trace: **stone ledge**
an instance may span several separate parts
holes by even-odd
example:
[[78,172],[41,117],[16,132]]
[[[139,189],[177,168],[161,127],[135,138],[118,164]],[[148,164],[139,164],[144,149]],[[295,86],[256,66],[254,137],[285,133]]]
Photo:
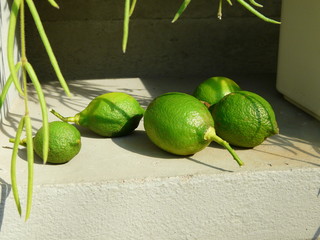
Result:
[[[278,120],[281,134],[268,139],[261,145],[253,149],[235,149],[246,164],[240,169],[227,152],[214,143],[204,150],[188,158],[177,157],[163,152],[152,144],[144,133],[142,123],[132,135],[126,137],[110,139],[100,138],[81,127],[83,146],[80,153],[69,163],[62,165],[42,165],[38,158],[35,167],[35,179],[34,202],[31,219],[26,223],[19,219],[11,194],[7,197],[10,181],[9,172],[11,149],[0,148],[2,162],[0,172],[2,181],[8,183],[2,186],[0,221],[2,239],[212,239],[213,235],[220,239],[316,239],[319,235],[319,219],[320,213],[319,196],[320,160],[319,149],[320,143],[319,122],[287,102],[275,91],[274,76],[230,76],[244,89],[256,92],[266,98],[274,107]],[[84,108],[95,96],[111,91],[120,91],[130,93],[145,107],[153,98],[162,93],[170,91],[191,92],[202,79],[153,79],[112,79],[69,81],[74,98],[66,98],[57,83],[49,83],[43,86],[48,105],[66,116],[71,116]],[[0,140],[1,146],[9,146],[7,139],[14,136],[16,126],[23,110],[23,104],[18,99],[1,130],[3,136]],[[17,169],[18,182],[21,189],[23,201],[27,174],[25,152],[21,147]],[[30,106],[34,132],[41,126],[41,114],[33,92],[30,91]],[[49,121],[58,120],[50,114]]]

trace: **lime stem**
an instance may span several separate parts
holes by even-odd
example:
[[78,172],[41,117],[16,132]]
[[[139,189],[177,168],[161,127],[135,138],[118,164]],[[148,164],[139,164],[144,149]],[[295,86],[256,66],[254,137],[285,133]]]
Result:
[[60,114],[53,109],[50,109],[49,111],[56,116],[56,117],[65,122],[73,122],[77,124],[79,124],[76,122],[78,122],[76,117],[65,117]]
[[227,149],[232,156],[233,156],[234,160],[236,160],[239,165],[240,166],[245,165],[236,153],[231,147],[228,142],[227,142],[218,136],[217,136],[214,128],[212,127],[210,127],[207,131],[204,138],[207,140],[209,140],[214,141],[222,146]]
[[[19,140],[18,144],[24,146],[26,146],[27,142],[25,137],[24,139]],[[9,142],[11,143],[15,143],[16,139],[17,138],[9,138]]]

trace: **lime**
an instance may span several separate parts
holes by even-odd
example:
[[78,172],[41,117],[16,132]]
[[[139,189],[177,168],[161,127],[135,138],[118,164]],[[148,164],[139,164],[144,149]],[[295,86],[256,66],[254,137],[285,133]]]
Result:
[[108,137],[115,137],[127,135],[136,129],[144,113],[144,109],[140,105],[138,101],[133,97],[125,93],[117,92],[112,92],[101,95],[93,99],[84,110],[77,114],[73,117],[63,117],[55,111],[51,110],[52,113],[62,120],[68,122],[74,122],[78,125],[80,125],[88,128],[97,134],[101,136]]
[[242,162],[227,142],[223,140],[215,134],[214,122],[212,117],[206,106],[193,96],[183,93],[174,92],[161,95],[154,99],[149,105],[145,112],[144,119],[144,127],[148,136],[155,145],[168,152],[179,155],[191,155],[203,149],[210,144],[211,141],[215,141],[225,147],[232,155],[239,165],[243,164]]
[[212,77],[204,81],[197,86],[193,94],[193,96],[194,96],[200,100],[208,103],[211,105],[215,104],[226,95],[232,92],[241,90],[239,86],[232,80],[226,77],[219,76],[217,77]]
[[275,114],[270,104],[262,97],[254,93],[247,91],[239,91],[237,92],[231,93],[226,96],[215,105],[212,110],[212,114],[215,124],[216,131],[218,135],[233,145],[243,147],[252,148],[262,143],[266,138],[278,133],[279,133],[278,125],[277,124]]
[[[81,137],[79,131],[74,126],[64,122],[59,121],[49,122],[49,146],[48,157],[47,162],[52,163],[61,164],[59,163],[64,163],[69,161],[78,154],[81,148]],[[42,158],[43,154],[43,135],[44,133],[43,128],[40,128],[36,134],[33,139],[34,149],[38,156]]]

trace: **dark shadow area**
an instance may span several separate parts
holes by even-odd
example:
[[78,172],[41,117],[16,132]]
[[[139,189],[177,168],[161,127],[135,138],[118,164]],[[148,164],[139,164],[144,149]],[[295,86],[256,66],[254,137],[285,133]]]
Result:
[[191,157],[186,157],[186,159],[195,163],[203,165],[210,168],[214,168],[213,169],[225,172],[234,172],[230,170],[229,170],[214,166],[213,165],[202,162]]
[[210,164],[205,163],[195,159],[191,156],[182,156],[171,154],[161,149],[151,142],[148,137],[145,131],[137,130],[130,135],[124,137],[112,138],[112,141],[116,144],[125,149],[132,152],[143,155],[157,158],[174,159],[180,158],[184,160],[186,159],[195,163],[203,165],[207,167],[215,169],[220,171],[231,172],[233,172],[222,168],[220,168]]
[[6,202],[6,200],[9,195],[11,191],[11,185],[6,182],[1,178],[0,179],[1,192],[0,207],[0,233],[1,231],[4,217],[4,213]]
[[311,240],[319,240],[320,234],[320,226],[315,233]]
[[[39,1],[35,2],[49,39],[62,71],[67,80],[95,78],[130,77],[168,77],[207,76],[234,73],[276,73],[279,30],[279,25],[267,23],[256,17],[240,5],[225,8],[223,21],[219,21],[216,16],[218,2],[203,0],[196,1],[189,5],[187,10],[175,24],[170,22],[180,5],[179,1],[163,0],[160,8],[155,1],[147,0],[137,5],[134,13],[130,19],[130,31],[127,51],[123,55],[121,48],[123,21],[123,3],[99,0],[90,2],[82,0],[59,1],[60,8],[58,12],[45,2]],[[27,27],[28,57],[41,81],[52,81],[56,78],[31,16],[27,11],[26,15]],[[281,1],[268,1],[261,10],[265,15],[274,18],[279,18],[281,9]],[[76,8],[73,6],[87,6]]]
[[151,142],[145,132],[146,131],[136,130],[133,133],[127,136],[122,137],[112,138],[112,140],[114,143],[128,151],[130,151],[141,155],[153,157],[158,158],[164,158],[168,159],[173,158],[183,158],[183,157],[175,155],[173,155],[162,150]]

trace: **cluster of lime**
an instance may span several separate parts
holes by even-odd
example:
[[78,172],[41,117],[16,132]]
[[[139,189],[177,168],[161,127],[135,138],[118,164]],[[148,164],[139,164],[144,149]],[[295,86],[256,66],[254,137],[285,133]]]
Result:
[[176,92],[164,94],[156,98],[151,102],[146,111],[144,117],[144,127],[151,141],[164,150],[177,155],[188,155],[196,153],[204,148],[214,141],[226,148],[241,167],[243,163],[234,151],[229,144],[236,146],[251,148],[260,144],[268,137],[279,132],[273,109],[265,99],[254,93],[246,91],[242,91],[238,85],[232,80],[224,77],[214,77],[206,80],[197,87],[192,95]]
[[[236,146],[251,148],[260,144],[268,137],[279,132],[273,109],[265,99],[254,93],[242,90],[233,80],[223,77],[214,77],[206,80],[197,87],[192,95],[179,92],[172,92],[161,95],[153,99],[145,111],[135,98],[125,93],[115,92],[104,94],[93,99],[84,110],[72,117],[64,117],[52,109],[52,113],[63,121],[50,122],[49,149],[48,163],[64,163],[70,160],[79,153],[81,146],[80,134],[78,129],[66,122],[72,122],[78,125],[88,128],[100,136],[109,137],[116,137],[128,135],[136,129],[144,116],[144,127],[148,136],[153,143],[165,151],[178,155],[191,155],[203,149],[214,141],[226,148],[241,167],[243,163],[229,144]],[[34,137],[35,152],[42,157],[42,129],[40,129]]]
[[279,131],[274,112],[271,105],[262,97],[255,93],[241,90],[238,84],[226,77],[212,77],[199,84],[193,94],[197,98],[202,101],[208,103],[209,109],[215,122],[215,128],[218,135],[233,145],[236,146],[248,148],[252,148],[262,143],[266,138],[278,133]]
[[[129,134],[136,129],[145,111],[135,98],[125,93],[117,92],[112,92],[101,95],[93,99],[84,110],[78,113],[73,117],[64,117],[52,109],[51,112],[63,121],[49,122],[49,149],[47,162],[59,164],[68,162],[80,152],[81,146],[81,136],[79,130],[67,122],[73,122],[78,125],[88,128],[100,136],[109,137],[115,137],[124,136]],[[43,130],[41,127],[33,139],[35,151],[39,157],[43,157]]]

